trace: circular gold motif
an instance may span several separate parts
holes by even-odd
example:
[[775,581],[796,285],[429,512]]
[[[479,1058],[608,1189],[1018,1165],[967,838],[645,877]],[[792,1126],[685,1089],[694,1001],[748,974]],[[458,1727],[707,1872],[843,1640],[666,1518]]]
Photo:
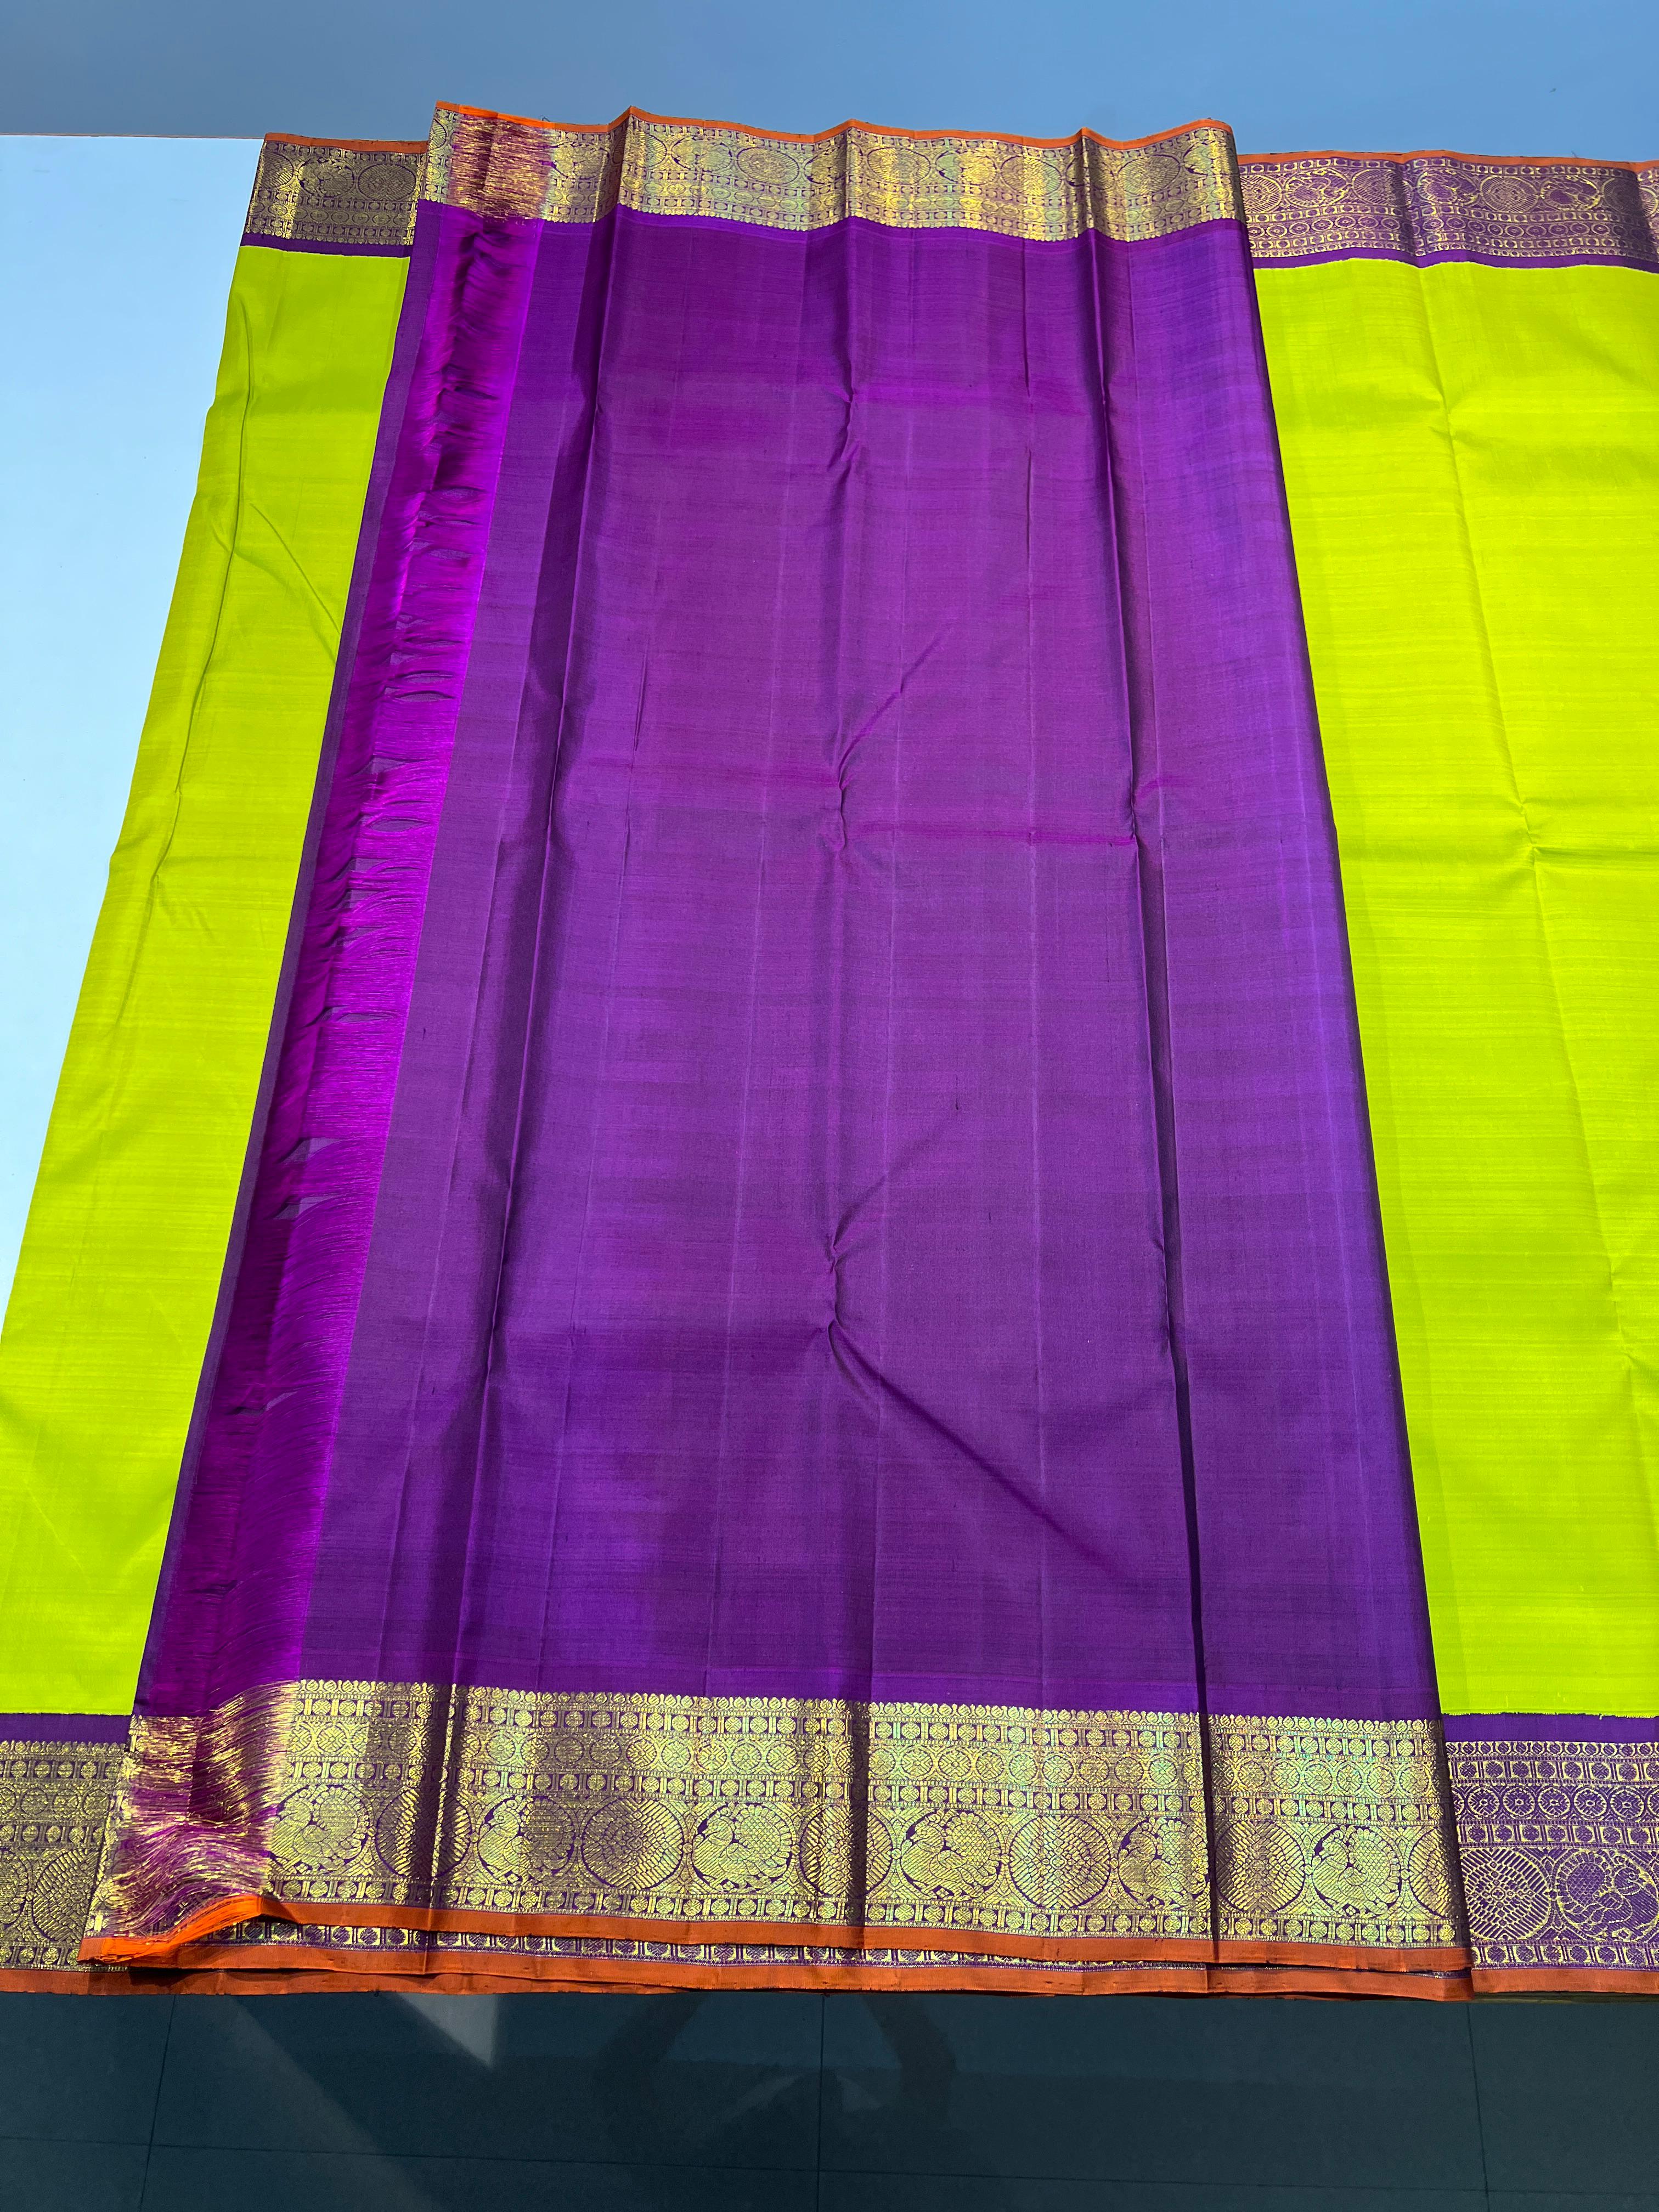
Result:
[[493,1881],[544,1894],[568,1865],[574,1849],[574,1824],[568,1808],[550,1793],[532,1796],[507,1796],[492,1805],[479,1823],[474,1848],[480,1869]]
[[1625,1851],[1604,1847],[1574,1850],[1564,1856],[1556,1870],[1555,1890],[1560,1913],[1577,1933],[1594,1939],[1629,1941],[1649,1934],[1659,1923],[1659,1873]]
[[615,1772],[628,1763],[628,1746],[616,1729],[595,1729],[588,1733],[580,1743],[580,1765],[586,1770],[609,1773]]
[[580,1849],[582,1863],[595,1882],[602,1887],[626,1891],[646,1891],[656,1887],[676,1870],[684,1850],[684,1838],[679,1821],[669,1808],[657,1802],[617,1799],[600,1803],[590,1815],[583,1829]]
[[1301,1891],[1307,1870],[1303,1847],[1293,1832],[1282,1824],[1268,1820],[1240,1820],[1222,1825],[1217,1833],[1218,1886],[1224,1900],[1236,1910],[1257,1917],[1280,1913],[1292,1903]]
[[356,1791],[303,1789],[278,1806],[273,1837],[273,1856],[279,1865],[311,1877],[336,1873],[353,1863],[368,1842],[368,1824]]
[[1477,1940],[1510,1944],[1528,1941],[1540,1932],[1550,1917],[1551,1899],[1548,1878],[1539,1861],[1528,1852],[1511,1847],[1467,1846],[1460,1855],[1471,1929]]
[[1314,1887],[1325,1904],[1337,1912],[1382,1911],[1395,1904],[1401,1893],[1402,1872],[1399,1856],[1388,1838],[1371,1827],[1343,1822],[1329,1828],[1313,1847],[1310,1872]]
[[1113,1851],[1109,1837],[1091,1821],[1076,1814],[1059,1814],[1028,1820],[1015,1834],[1010,1850],[1010,1873],[1016,1887],[1031,1905],[1047,1911],[1075,1911],[1097,1896],[1110,1881]]
[[692,1745],[684,1735],[647,1735],[641,1742],[637,1756],[641,1767],[673,1772],[684,1771],[692,1763]]
[[700,1880],[721,1891],[750,1893],[780,1887],[787,1879],[793,1862],[793,1838],[789,1824],[775,1808],[764,1804],[735,1804],[720,1807],[706,1817],[698,1827],[692,1844],[692,1865]]
[[1122,1841],[1118,1864],[1119,1879],[1132,1899],[1141,1905],[1171,1908],[1188,1904],[1200,1893],[1205,1885],[1201,1848],[1197,1835],[1176,1820],[1150,1819],[1139,1823]]
[[915,1822],[907,1832],[898,1856],[902,1872],[913,1887],[942,1900],[957,1901],[983,1895],[995,1881],[1001,1868],[1001,1854],[994,1828],[981,1815],[969,1810],[931,1814]]
[[1482,180],[1480,193],[1486,205],[1497,212],[1507,216],[1517,216],[1528,212],[1534,204],[1535,189],[1510,173],[1502,173]]
[[775,186],[787,182],[793,173],[795,165],[783,150],[775,146],[763,143],[745,144],[739,151],[738,166],[747,180]]

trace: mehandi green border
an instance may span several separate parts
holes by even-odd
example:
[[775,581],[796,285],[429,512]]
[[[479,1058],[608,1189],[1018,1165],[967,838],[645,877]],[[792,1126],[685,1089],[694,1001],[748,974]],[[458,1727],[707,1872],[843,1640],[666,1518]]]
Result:
[[245,246],[236,264],[216,393],[206,425],[200,476],[126,814],[70,1035],[0,1345],[0,1712],[115,1714],[129,1711],[240,1177],[309,807],[406,264],[397,253],[317,252]]
[[1358,258],[1257,273],[1341,864],[1443,1702],[1447,1713],[1653,1715],[1659,1706],[1659,653],[1653,611],[1659,561],[1659,274],[1620,267],[1513,268]]

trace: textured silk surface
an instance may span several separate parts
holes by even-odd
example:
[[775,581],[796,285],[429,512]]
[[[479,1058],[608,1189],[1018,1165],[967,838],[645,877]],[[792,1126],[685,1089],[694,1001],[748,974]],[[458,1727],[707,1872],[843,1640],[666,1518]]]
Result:
[[1651,647],[1651,580],[1659,556],[1659,276],[1624,268],[1495,268],[1357,260],[1257,273],[1344,882],[1442,1699],[1448,1714],[1651,1716],[1659,1705],[1659,678]]
[[[438,820],[436,708],[392,732],[372,595],[343,743],[384,745],[385,787],[366,799],[345,750],[319,883],[357,833],[432,869],[404,1051],[366,1267],[349,1254],[374,1136],[363,1085],[420,917],[400,906],[360,956],[319,915],[291,1030],[191,1520],[149,1693],[150,1711],[203,1713],[262,1680],[310,1677],[1157,1710],[1217,1710],[1400,1717],[1432,1709],[1332,855],[1241,234],[1224,224],[1136,246],[891,233],[854,222],[810,240],[616,212],[597,225],[524,225],[425,210],[411,283],[432,289],[387,522],[421,562],[428,514],[460,548],[440,583],[399,586],[407,654],[470,652]],[[464,516],[434,442],[466,437]],[[489,526],[489,561],[471,583],[460,557]]]
[[244,247],[237,263],[216,395],[206,427],[201,475],[126,814],[72,1030],[0,1346],[0,1713],[120,1714],[130,1710],[180,1461],[215,1305],[264,1058],[405,265]]

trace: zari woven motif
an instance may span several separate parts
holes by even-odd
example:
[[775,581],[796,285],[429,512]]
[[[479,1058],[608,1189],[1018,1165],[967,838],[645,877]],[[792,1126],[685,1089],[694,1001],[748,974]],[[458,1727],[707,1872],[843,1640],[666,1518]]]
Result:
[[0,1971],[73,1968],[86,1922],[104,1829],[125,1747],[107,1743],[0,1741]]
[[[443,1915],[453,1924],[629,1923],[814,1929],[860,1926],[877,1936],[1085,1944],[1134,1949],[1207,1942],[1393,1949],[1457,1942],[1437,1732],[1426,1723],[1212,1721],[1208,1727],[1220,1925],[1211,1929],[1203,1738],[1196,1716],[627,1696],[526,1695],[365,1683],[309,1683],[219,1715],[210,1764],[227,1780],[218,1817],[242,1852],[226,1863],[221,1893],[253,1892],[310,1921],[371,1908]],[[94,1918],[130,1926],[143,1901],[116,1863]],[[172,1723],[139,1723],[131,1796],[144,1791]]]
[[1659,1741],[1628,1742],[1497,1739],[1450,1743],[1448,1747],[1475,1964],[1480,1967],[1527,1972],[1559,1968],[1651,1972],[1659,1958]]
[[272,136],[263,145],[246,224],[247,243],[275,242],[353,252],[406,252],[412,237],[417,186],[427,149],[419,143],[344,143]]
[[439,107],[422,189],[424,198],[484,214],[566,222],[592,222],[617,204],[656,216],[716,218],[800,232],[856,217],[899,228],[976,228],[1035,240],[1067,240],[1091,229],[1120,240],[1151,239],[1240,215],[1231,134],[1221,125],[1202,122],[1146,143],[1119,145],[1087,132],[1060,142],[878,130],[854,123],[814,138],[796,138],[629,112],[610,127],[586,129]]
[[1630,166],[1594,162],[1486,161],[1441,153],[1402,155],[1320,154],[1243,159],[1238,169],[1253,258],[1259,264],[1353,255],[1421,260],[1467,258],[1502,263],[1604,261],[1659,270],[1659,162]]

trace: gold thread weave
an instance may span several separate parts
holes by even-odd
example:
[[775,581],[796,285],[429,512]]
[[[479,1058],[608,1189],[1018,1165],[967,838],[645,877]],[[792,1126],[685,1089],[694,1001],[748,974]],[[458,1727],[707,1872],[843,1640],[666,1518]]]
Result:
[[74,1968],[94,1889],[112,1791],[125,1751],[121,1745],[0,1741],[0,1971]]
[[271,137],[263,144],[244,232],[251,242],[274,240],[348,250],[407,251],[412,238],[417,189],[425,149],[417,143],[368,147],[325,143]]
[[1659,1729],[1650,1740],[1634,1742],[1506,1739],[1449,1742],[1447,1747],[1474,1963],[1497,1970],[1587,1969],[1659,1972]]
[[92,1927],[99,1936],[162,1937],[223,1899],[254,1893],[321,1919],[330,1907],[550,1919],[850,1928],[919,1949],[934,1935],[1134,1945],[1207,1942],[1437,1948],[1459,1941],[1439,1735],[1431,1723],[1212,1720],[1208,1724],[1219,1911],[1213,1928],[1200,1722],[1192,1714],[509,1692],[356,1682],[309,1682],[236,1701],[198,1731],[190,1722],[140,1723]]
[[1238,167],[1252,257],[1258,265],[1327,256],[1359,255],[1415,260],[1453,257],[1500,262],[1613,260],[1659,269],[1659,162],[1628,167],[1566,161],[1501,161],[1434,153],[1405,156],[1319,153],[1272,160],[1244,157]]
[[678,121],[629,112],[605,130],[584,130],[441,106],[434,119],[422,191],[424,198],[491,216],[591,223],[617,205],[658,216],[714,217],[800,233],[854,217],[903,228],[958,228],[1047,240],[1072,239],[1090,229],[1123,240],[1159,238],[1198,224],[1241,217],[1231,133],[1217,123],[1195,124],[1145,145],[1119,146],[1085,132],[1064,142],[1035,143],[981,136],[906,134],[851,124],[817,139],[769,137],[721,124]]

